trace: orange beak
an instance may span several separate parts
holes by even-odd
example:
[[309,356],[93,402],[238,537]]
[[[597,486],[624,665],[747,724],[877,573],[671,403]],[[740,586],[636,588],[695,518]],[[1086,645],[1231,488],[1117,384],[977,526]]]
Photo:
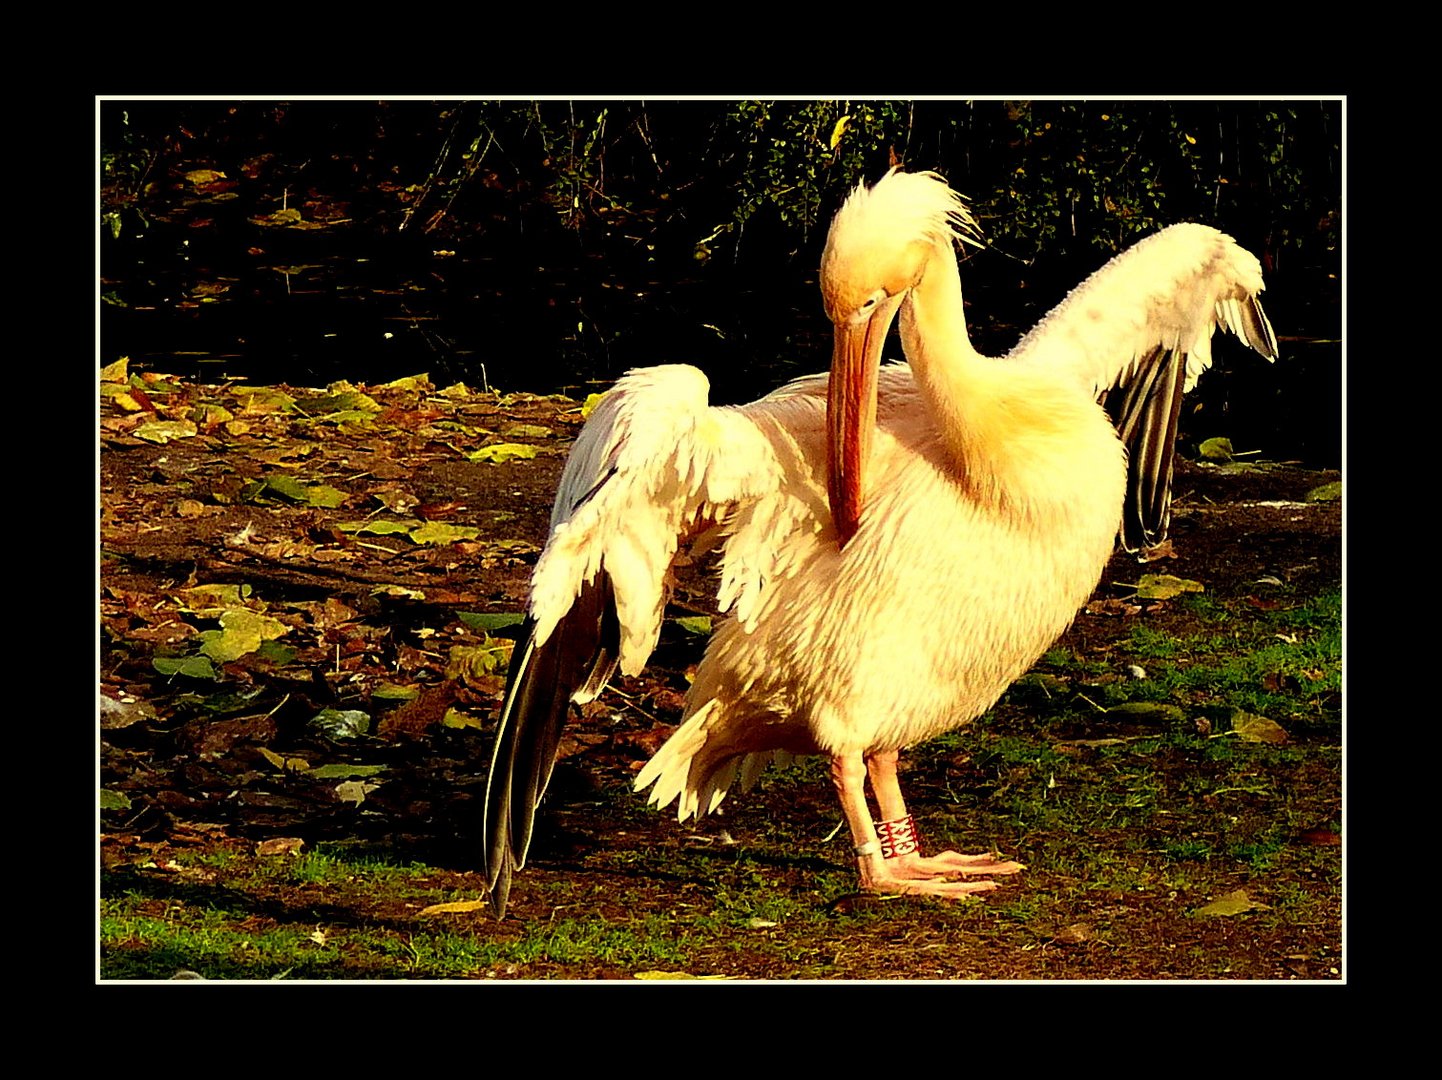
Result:
[[865,498],[865,484],[877,409],[877,377],[886,335],[905,294],[901,293],[882,302],[871,318],[862,323],[836,324],[833,356],[828,389],[828,495],[839,547],[843,548],[857,530]]

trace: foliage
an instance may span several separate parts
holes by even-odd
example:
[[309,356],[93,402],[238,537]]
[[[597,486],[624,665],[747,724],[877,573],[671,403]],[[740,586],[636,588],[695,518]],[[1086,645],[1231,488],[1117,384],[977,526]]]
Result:
[[719,224],[703,244],[729,233],[738,248],[747,223],[757,211],[772,210],[793,241],[805,243],[824,220],[823,197],[855,185],[884,152],[894,156],[896,143],[903,139],[912,109],[905,102],[789,101],[777,102],[745,101],[733,104],[719,122],[718,140],[731,151],[721,164],[740,167],[734,186],[736,201],[729,220]]
[[381,185],[394,201],[390,216],[400,229],[465,231],[494,219],[653,246],[668,239],[704,258],[722,247],[737,256],[749,229],[761,218],[793,255],[814,242],[830,208],[860,179],[874,180],[891,164],[938,169],[973,197],[990,236],[1010,254],[1027,263],[1043,249],[1118,251],[1151,229],[1180,220],[1202,220],[1228,227],[1272,254],[1287,249],[1316,266],[1336,257],[1340,221],[1341,107],[1337,101],[875,101],[871,100],[346,102],[299,103],[105,102],[101,111],[102,214],[115,231],[126,208],[143,214],[146,191],[168,183],[166,167],[207,154],[218,165],[247,138],[265,148],[225,172],[302,186],[349,159],[348,182]]

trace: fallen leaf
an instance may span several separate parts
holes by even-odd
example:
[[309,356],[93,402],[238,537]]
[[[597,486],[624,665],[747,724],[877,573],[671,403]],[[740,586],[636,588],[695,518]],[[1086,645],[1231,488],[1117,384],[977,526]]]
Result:
[[425,688],[416,699],[386,712],[380,722],[377,733],[386,738],[393,738],[399,735],[410,736],[419,736],[442,722],[446,713],[456,700],[458,689],[457,682],[447,680],[446,682]]
[[407,534],[422,524],[419,519],[404,519],[402,520],[375,520],[367,522],[342,522],[335,526],[340,532],[375,535],[381,536]]
[[135,437],[159,444],[165,444],[174,439],[193,437],[197,434],[196,424],[188,420],[172,421],[154,421],[143,424],[132,432]]
[[334,509],[339,507],[349,498],[348,494],[332,486],[321,484],[308,487],[305,491],[305,501],[310,505],[326,509]]
[[156,671],[163,675],[184,675],[191,678],[216,679],[216,673],[209,660],[203,656],[177,657],[157,657],[152,658],[152,664]]
[[502,443],[480,448],[467,455],[467,461],[478,462],[499,463],[515,459],[528,459],[536,457],[539,451],[537,447],[525,444],[511,443]]
[[305,759],[297,757],[286,757],[273,751],[266,747],[259,747],[259,752],[270,764],[280,771],[297,773],[309,771],[310,765]]
[[409,532],[410,538],[414,543],[424,545],[443,545],[465,540],[475,540],[480,536],[479,528],[468,526],[454,526],[439,522],[429,522]]
[[524,622],[525,616],[521,613],[481,613],[461,612],[457,616],[463,624],[474,629],[481,629],[488,632]]
[[297,224],[301,222],[302,218],[300,211],[293,208],[285,208],[269,215],[265,215],[249,218],[250,223],[258,226],[269,227],[283,227]]
[[1207,916],[1232,916],[1256,910],[1271,910],[1270,905],[1250,899],[1245,889],[1231,892],[1196,910],[1193,914]]
[[406,390],[412,390],[423,393],[432,390],[433,386],[427,372],[417,375],[399,378],[383,384],[381,389]]
[[338,763],[322,766],[309,770],[308,776],[318,779],[332,779],[374,776],[385,771],[387,767],[382,765],[367,765]]
[[415,700],[420,694],[420,690],[413,686],[401,686],[389,683],[381,683],[371,693],[372,700],[403,702]]
[[338,798],[343,802],[351,803],[357,806],[364,802],[366,795],[378,788],[379,784],[353,780],[338,784],[334,790]]
[[323,397],[308,399],[303,402],[304,410],[313,415],[317,413],[362,413],[375,414],[381,410],[381,405],[367,394],[348,388],[348,384],[336,384],[332,387],[338,392]]
[[320,732],[332,740],[356,738],[370,730],[370,718],[367,713],[356,710],[341,710],[328,708],[321,710],[307,722],[307,726]]
[[1167,574],[1148,574],[1141,577],[1137,585],[1136,599],[1149,600],[1158,600],[1169,599],[1187,592],[1204,592],[1205,588],[1201,583]]
[[104,393],[109,387],[102,387],[102,396],[106,396],[116,405],[127,412],[138,412],[146,410],[146,406],[139,400],[139,396],[117,389],[112,393],[108,394]]
[[257,651],[263,641],[277,639],[290,629],[278,620],[244,608],[231,608],[220,616],[221,630],[203,631],[199,636],[202,643],[199,650],[202,654],[222,663],[228,662]]
[[425,591],[396,585],[381,585],[371,590],[371,595],[378,597],[389,597],[395,599],[419,601],[423,601],[426,596]]
[[1139,563],[1146,563],[1159,561],[1163,559],[1171,559],[1178,558],[1171,539],[1167,538],[1155,545],[1145,548],[1137,553],[1136,557]]
[[455,729],[467,729],[482,730],[485,725],[481,719],[460,711],[454,708],[448,708],[441,721],[443,727]]
[[479,900],[468,900],[429,905],[418,912],[419,916],[426,917],[441,914],[455,914],[472,912],[484,909],[487,905],[485,901]]
[[1237,710],[1232,714],[1231,721],[1232,730],[1244,741],[1277,744],[1285,743],[1288,737],[1286,731],[1279,724],[1264,717]]
[[1230,462],[1233,457],[1233,447],[1229,439],[1224,437],[1216,437],[1203,440],[1199,446],[1199,455],[1203,461],[1218,462]]
[[256,845],[255,854],[262,857],[271,857],[289,854],[299,854],[305,845],[304,839],[297,837],[278,837],[261,841]]
[[203,618],[219,618],[225,611],[240,606],[252,596],[253,590],[249,584],[207,584],[176,590],[174,596],[185,610]]
[[515,643],[507,639],[493,641],[489,639],[485,644],[473,646],[455,646],[450,649],[446,670],[447,679],[461,678],[469,680],[476,676],[493,674],[505,670]]

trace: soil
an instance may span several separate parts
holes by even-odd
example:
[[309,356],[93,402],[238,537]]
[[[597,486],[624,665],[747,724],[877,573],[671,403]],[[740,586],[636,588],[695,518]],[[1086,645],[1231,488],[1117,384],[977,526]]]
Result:
[[[315,409],[240,408],[230,389],[149,381],[128,407],[109,399],[102,413],[101,738],[103,896],[143,886],[161,908],[185,890],[164,868],[279,838],[372,843],[431,868],[436,887],[481,899],[480,809],[503,676],[464,650],[492,646],[511,630],[468,626],[459,613],[520,613],[567,444],[581,422],[578,403],[561,398],[437,393],[425,386],[367,391],[375,406],[364,420],[327,419]],[[1042,902],[1023,919],[1033,949],[996,930],[997,904],[1064,895],[1065,867],[1034,861],[1047,827],[1029,833],[1006,818],[1007,772],[984,747],[1027,736],[1086,755],[1085,739],[1131,736],[1109,716],[1090,726],[1066,720],[1040,733],[1023,694],[1008,695],[968,743],[919,748],[907,759],[906,785],[919,821],[934,832],[958,809],[955,830],[1028,861],[1028,872],[979,902],[880,901],[816,883],[846,880],[846,845],[825,837],[838,819],[830,786],[815,767],[775,772],[751,793],[732,796],[720,817],[682,827],[629,792],[630,780],[671,728],[705,639],[670,623],[649,669],[580,712],[568,733],[527,868],[517,878],[503,923],[481,910],[470,916],[476,936],[509,939],[557,914],[560,894],[607,922],[712,909],[720,887],[743,890],[755,874],[821,913],[883,912],[882,938],[839,931],[798,963],[773,950],[717,949],[711,968],[744,978],[1149,978],[1338,979],[1342,960],[1340,694],[1321,702],[1317,724],[1291,724],[1292,746],[1335,751],[1292,759],[1286,844],[1309,849],[1305,869],[1207,865],[1206,896],[1159,884],[1097,887],[1082,901]],[[1267,604],[1264,581],[1282,582],[1293,599],[1341,587],[1341,502],[1303,503],[1304,495],[1340,474],[1277,464],[1239,470],[1180,462],[1170,558],[1147,568],[1118,553],[1105,572],[1094,603],[1059,643],[1081,659],[1111,663],[1136,624],[1176,639],[1216,631],[1215,614],[1180,603],[1136,604],[1126,599],[1140,572],[1159,571],[1202,582],[1214,602]],[[277,621],[286,650],[212,657],[212,677],[158,671],[157,660],[196,658],[198,634],[227,626],[188,589],[224,585],[249,587],[237,603]],[[403,927],[415,919],[414,906],[382,894],[345,901],[300,884],[253,898],[255,920]],[[1274,902],[1289,889],[1306,891],[1315,919],[1196,918],[1196,909],[1230,882]],[[354,802],[284,769],[285,758],[303,758],[311,771],[327,764],[384,765],[386,779]],[[544,960],[476,975],[584,979],[629,976],[624,966]],[[449,544],[354,530],[355,522],[402,519],[475,529]],[[325,738],[311,721],[325,708],[363,710],[374,726],[355,740]],[[672,615],[712,611],[703,567],[682,574]],[[341,490],[336,507],[256,484],[280,475]],[[1201,765],[1194,754],[1153,760],[1175,791],[1189,790]],[[521,442],[538,456],[495,464],[465,460],[476,445]],[[145,422],[197,416],[193,434],[154,444]],[[1097,837],[1098,846],[1167,822],[1161,819]],[[394,684],[410,694],[388,709],[383,689]],[[675,857],[666,865],[640,857],[660,851]],[[227,401],[229,417],[201,407]]]

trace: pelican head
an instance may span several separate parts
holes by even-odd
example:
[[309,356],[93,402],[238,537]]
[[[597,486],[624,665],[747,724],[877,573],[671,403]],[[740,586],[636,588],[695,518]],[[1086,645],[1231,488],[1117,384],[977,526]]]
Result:
[[821,285],[825,309],[834,326],[834,345],[828,396],[828,493],[839,544],[844,547],[859,525],[877,401],[877,374],[887,333],[899,309],[939,248],[949,255],[955,241],[981,246],[978,227],[960,196],[935,172],[903,173],[894,168],[869,189],[859,184],[834,217],[821,263]]

